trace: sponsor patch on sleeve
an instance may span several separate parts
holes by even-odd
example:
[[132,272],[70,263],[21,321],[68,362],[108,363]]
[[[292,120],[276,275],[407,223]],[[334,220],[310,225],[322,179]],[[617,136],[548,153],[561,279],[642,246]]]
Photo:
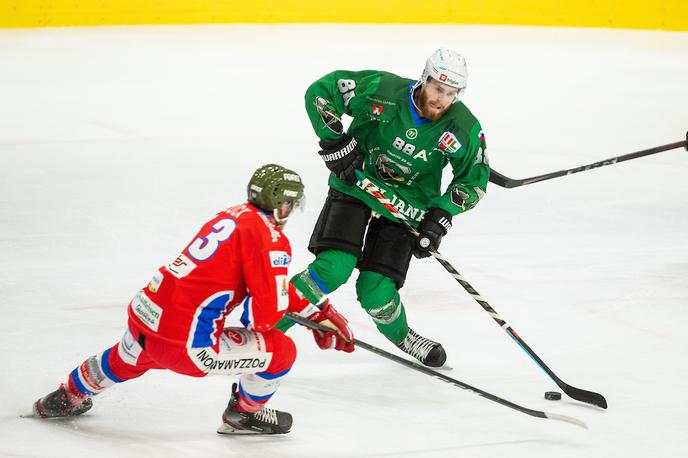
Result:
[[153,277],[146,288],[153,293],[157,293],[162,283],[163,279],[164,278],[162,273],[160,272],[156,272],[156,273]]
[[288,291],[289,284],[287,275],[277,275],[275,278],[276,282],[277,302],[277,310],[280,311],[287,310],[289,303],[289,289]]
[[171,263],[166,266],[168,271],[176,277],[180,279],[184,277],[193,271],[197,267],[195,263],[182,253]]
[[288,253],[281,251],[270,251],[269,254],[271,262],[272,267],[288,267],[290,263],[291,259]]
[[447,131],[442,134],[438,143],[438,147],[442,150],[447,154],[451,155],[456,153],[462,146],[460,142],[457,138],[452,132]]

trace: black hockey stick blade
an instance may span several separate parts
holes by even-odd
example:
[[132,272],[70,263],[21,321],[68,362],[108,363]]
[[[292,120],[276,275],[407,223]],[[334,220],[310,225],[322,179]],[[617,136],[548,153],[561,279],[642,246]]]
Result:
[[562,390],[570,397],[579,401],[598,406],[604,409],[607,409],[607,402],[604,396],[598,393],[577,388],[566,384],[562,382],[562,385],[559,385]]
[[478,302],[506,332],[556,384],[560,389],[573,399],[603,408],[607,410],[608,405],[604,396],[598,393],[578,388],[570,385],[561,380],[529,346],[504,320],[490,305],[481,298]]
[[[583,428],[588,429],[586,424],[580,420],[573,417],[536,410],[524,407],[475,387],[472,386],[422,365],[416,362],[407,360],[398,356],[362,341],[354,338],[354,345],[376,354],[385,358],[453,385],[505,406],[534,417],[550,419],[556,420],[572,424]],[[329,333],[332,329],[310,320],[292,312],[287,312],[286,316],[293,321],[309,328]]]
[[498,186],[506,188],[513,188],[568,175],[622,162],[633,159],[683,147],[688,151],[688,131],[685,139],[681,141],[659,146],[652,148],[614,157],[589,164],[573,168],[556,171],[528,178],[520,179],[510,178],[492,169],[491,168],[489,181]]

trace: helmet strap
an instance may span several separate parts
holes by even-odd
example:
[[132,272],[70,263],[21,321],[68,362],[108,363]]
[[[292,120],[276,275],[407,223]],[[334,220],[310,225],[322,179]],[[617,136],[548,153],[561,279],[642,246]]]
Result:
[[282,207],[282,205],[280,205],[280,206],[274,209],[273,208],[272,215],[274,220],[278,227],[282,227],[287,224],[288,219],[292,212],[292,210],[289,211],[284,217],[280,217],[280,211]]
[[420,80],[412,87],[411,92],[412,92],[411,97],[412,103],[418,113],[422,112],[421,111],[421,110],[416,102],[416,91],[418,88],[422,88],[423,84]]
[[279,217],[279,210],[274,208],[273,213],[273,218],[277,226],[281,228],[285,226],[288,220],[289,216],[282,218]]

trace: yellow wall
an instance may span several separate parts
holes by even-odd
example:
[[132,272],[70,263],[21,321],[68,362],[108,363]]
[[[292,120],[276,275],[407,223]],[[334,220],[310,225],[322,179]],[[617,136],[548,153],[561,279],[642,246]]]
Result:
[[428,0],[229,0],[0,0],[0,28],[90,25],[231,23],[357,22],[362,23],[433,23],[535,25],[601,27],[688,30],[688,0]]

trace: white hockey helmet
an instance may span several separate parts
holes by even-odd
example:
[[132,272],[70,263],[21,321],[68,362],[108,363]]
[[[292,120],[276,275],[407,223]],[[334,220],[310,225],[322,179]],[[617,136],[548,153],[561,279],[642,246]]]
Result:
[[454,102],[458,101],[467,87],[467,79],[468,75],[466,61],[462,54],[450,49],[444,48],[440,48],[433,53],[427,60],[421,77],[414,86],[414,89],[419,86],[426,83],[429,77],[459,90]]

